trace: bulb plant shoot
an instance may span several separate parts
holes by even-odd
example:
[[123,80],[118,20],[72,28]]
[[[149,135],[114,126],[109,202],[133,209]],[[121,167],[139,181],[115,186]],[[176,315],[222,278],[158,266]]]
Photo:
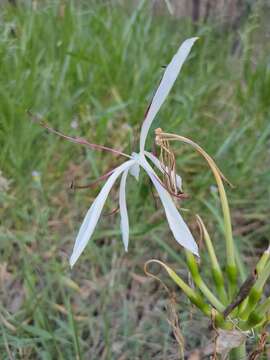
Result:
[[[164,132],[161,128],[155,129],[155,141],[160,153],[159,159],[146,149],[146,141],[151,125],[173,86],[197,38],[193,37],[184,41],[168,65],[146,112],[140,133],[139,152],[127,154],[103,145],[93,144],[84,139],[67,136],[56,130],[29,112],[32,119],[37,120],[44,128],[69,141],[83,145],[94,151],[107,151],[114,155],[123,157],[127,160],[101,177],[96,181],[107,180],[87,212],[78,233],[70,259],[70,266],[74,266],[93,234],[109,194],[116,181],[120,178],[119,195],[119,204],[122,241],[127,252],[129,241],[129,222],[126,199],[126,193],[128,174],[138,180],[141,170],[145,171],[159,196],[170,229],[175,239],[184,249],[186,265],[194,284],[195,288],[191,287],[186,280],[181,278],[169,265],[157,259],[150,259],[145,265],[145,272],[149,275],[155,277],[150,271],[151,264],[155,263],[161,266],[187,297],[194,306],[207,318],[218,333],[215,352],[223,358],[238,359],[247,358],[246,345],[246,340],[250,333],[255,333],[260,337],[262,353],[267,339],[265,330],[270,320],[270,297],[264,297],[264,289],[270,275],[270,252],[269,248],[264,252],[245,282],[241,284],[239,267],[236,257],[235,245],[232,230],[231,216],[224,183],[230,184],[209,154],[199,145],[190,139],[180,135]],[[221,268],[214,244],[201,216],[197,215],[197,222],[204,240],[205,246],[211,269],[212,280],[209,285],[203,279],[198,262],[199,256],[199,250],[196,242],[191,232],[183,219],[178,208],[177,200],[185,197],[182,188],[182,178],[176,173],[176,165],[177,161],[173,149],[179,143],[183,143],[189,146],[199,154],[206,162],[215,178],[218,190],[223,217],[226,252],[226,268]]]

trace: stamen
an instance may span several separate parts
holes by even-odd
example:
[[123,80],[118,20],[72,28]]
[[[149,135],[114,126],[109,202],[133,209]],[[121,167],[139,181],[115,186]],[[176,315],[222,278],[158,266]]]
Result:
[[219,175],[230,187],[234,188],[234,185],[228,180],[217,166],[212,158],[205,152],[203,148],[196,143],[190,139],[180,135],[171,134],[169,133],[165,133],[159,128],[160,129],[156,129],[156,138],[155,140],[158,144],[162,143],[161,144],[166,141],[169,143],[170,141],[174,141],[178,140],[190,145],[198,151],[205,159],[208,163],[209,165],[210,163],[214,164],[215,168]]
[[179,194],[183,195],[179,191],[177,187],[176,170],[176,164],[175,157],[173,152],[170,148],[169,141],[166,141],[168,140],[162,138],[162,133],[163,133],[161,128],[159,128],[155,130],[156,138],[156,144],[160,146],[161,152],[160,151],[161,162],[163,169],[164,172],[163,177],[163,181],[167,190],[169,191],[169,193],[176,197],[179,197]]
[[51,127],[43,120],[36,115],[35,115],[29,110],[27,110],[27,113],[32,120],[32,121],[36,122],[41,126],[51,132],[65,139],[74,143],[76,143],[87,146],[93,150],[106,151],[113,153],[117,155],[121,155],[127,157],[127,158],[131,158],[130,156],[118,150],[117,150],[101,145],[90,143],[85,139],[80,137],[74,137],[66,135],[57,130],[56,130]]
[[76,185],[74,181],[73,180],[70,187],[74,190],[81,189],[83,189],[92,188],[96,186],[99,182],[104,180],[108,178],[113,172],[113,170],[111,170],[94,181],[88,184],[84,185]]

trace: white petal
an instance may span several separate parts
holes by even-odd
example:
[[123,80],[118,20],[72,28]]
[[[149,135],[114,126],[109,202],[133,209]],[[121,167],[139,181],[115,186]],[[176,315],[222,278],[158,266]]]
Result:
[[119,197],[120,216],[121,218],[120,222],[121,226],[122,238],[124,245],[126,251],[128,251],[129,231],[129,222],[127,209],[126,198],[126,181],[128,173],[129,170],[125,170],[122,176],[120,184]]
[[176,184],[178,189],[182,192],[183,191],[182,184],[182,179],[180,175],[176,174]]
[[146,138],[150,127],[157,113],[164,102],[174,83],[194,43],[198,38],[194,37],[184,41],[176,53],[167,67],[165,71],[159,86],[153,98],[142,126],[140,138],[140,152],[143,153],[145,145]]
[[169,226],[177,242],[190,251],[199,257],[198,247],[191,233],[177,209],[171,197],[167,191],[160,183],[157,179],[149,164],[146,165],[142,160],[141,164],[151,179],[158,193],[165,211]]
[[129,160],[124,163],[115,169],[111,176],[108,179],[93,203],[89,209],[83,221],[76,239],[72,254],[70,258],[70,263],[71,267],[73,266],[81,254],[91,237],[94,231],[100,216],[106,200],[112,187],[120,174],[134,164],[135,160]]
[[[137,181],[139,180],[140,168],[139,164],[137,162],[132,166],[130,167],[129,172]],[[131,155],[132,157],[136,157],[137,154],[133,152]]]
[[190,251],[199,257],[198,247],[189,229],[184,221],[182,217],[179,213],[170,196],[164,188],[159,182],[154,175],[149,173],[149,175],[158,193],[164,208],[170,228],[177,242]]
[[[164,171],[164,166],[162,166],[162,164],[157,157],[155,157],[152,153],[145,151],[144,152],[144,153],[152,162],[162,173],[163,175],[166,172],[168,172],[168,168],[166,166],[165,169]],[[182,190],[182,180],[181,176],[180,176],[176,174],[176,183],[177,187],[181,192]]]

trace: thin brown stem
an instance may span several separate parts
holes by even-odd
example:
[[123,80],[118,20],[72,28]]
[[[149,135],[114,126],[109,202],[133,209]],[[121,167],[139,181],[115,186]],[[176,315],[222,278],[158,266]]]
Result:
[[74,137],[66,135],[59,131],[49,126],[44,120],[39,118],[38,116],[34,114],[29,110],[27,110],[27,113],[32,120],[37,123],[42,127],[46,129],[50,132],[55,134],[65,139],[74,143],[78,143],[78,144],[86,146],[92,149],[92,150],[105,151],[118,155],[125,156],[123,157],[131,158],[131,156],[124,153],[118,150],[113,149],[103,145],[94,144],[89,142],[85,139],[80,137]]

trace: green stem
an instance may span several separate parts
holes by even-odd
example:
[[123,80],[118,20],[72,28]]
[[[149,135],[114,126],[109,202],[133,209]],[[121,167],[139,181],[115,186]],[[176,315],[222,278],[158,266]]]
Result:
[[257,288],[254,285],[251,290],[246,305],[243,309],[239,315],[240,318],[244,320],[247,320],[250,314],[260,299],[262,295],[262,290]]
[[245,331],[260,325],[264,320],[264,316],[256,310],[253,310],[246,321],[240,321],[239,323],[239,327],[243,330]]
[[212,268],[211,272],[216,286],[217,292],[221,299],[224,304],[226,304],[228,300],[227,295],[225,289],[225,287],[223,275],[214,249],[212,241],[208,232],[202,220],[198,214],[197,216],[198,222],[202,231],[204,239],[208,252],[209,255]]
[[[263,253],[256,266],[257,277],[258,276],[260,276],[263,272],[266,266],[270,256],[270,245],[267,250]],[[265,313],[267,308],[269,307],[270,310],[270,298],[268,298],[264,303],[257,307],[256,311],[260,314],[261,313]],[[242,314],[244,314],[243,313],[247,307],[249,299],[248,297],[240,304],[239,309],[239,313]]]
[[148,265],[151,263],[156,263],[160,265],[166,270],[168,274],[171,278],[182,290],[193,304],[199,308],[206,316],[210,317],[211,315],[211,308],[203,299],[200,294],[193,289],[188,285],[187,285],[185,281],[181,279],[181,277],[174,272],[171,268],[164,263],[158,260],[153,259],[146,262],[144,268],[145,273],[150,276],[160,281],[160,279],[156,276],[150,273],[147,269]]
[[186,252],[187,263],[192,276],[192,278],[194,282],[204,295],[209,301],[218,311],[222,313],[225,309],[225,307],[220,301],[211,291],[204,282],[200,276],[198,266],[196,260],[194,256],[191,252],[187,251]]
[[229,359],[232,360],[246,360],[247,358],[246,348],[246,344],[245,342],[238,347],[231,350],[229,355]]
[[224,227],[226,244],[227,260],[227,272],[229,284],[229,294],[231,300],[236,292],[237,284],[237,277],[238,273],[235,258],[235,254],[234,243],[232,234],[232,230],[230,212],[227,198],[224,186],[221,177],[214,173],[218,187],[219,191],[224,220]]
[[256,270],[259,276],[263,271],[263,270],[265,267],[269,259],[270,255],[270,245],[266,251],[265,250],[261,257],[256,266]]
[[265,313],[270,311],[270,297],[268,297],[263,303],[258,306],[257,311],[261,314],[265,314]]
[[223,304],[228,304],[228,297],[225,288],[224,280],[222,272],[215,268],[212,268],[211,273],[212,271],[212,276],[214,280],[216,286],[216,290]]
[[251,288],[249,297],[245,307],[244,307],[240,313],[240,315],[241,319],[246,320],[247,320],[250,314],[253,310],[260,299],[262,295],[263,289],[266,282],[270,275],[270,262],[268,262],[268,263],[262,270],[256,282],[252,288]]

